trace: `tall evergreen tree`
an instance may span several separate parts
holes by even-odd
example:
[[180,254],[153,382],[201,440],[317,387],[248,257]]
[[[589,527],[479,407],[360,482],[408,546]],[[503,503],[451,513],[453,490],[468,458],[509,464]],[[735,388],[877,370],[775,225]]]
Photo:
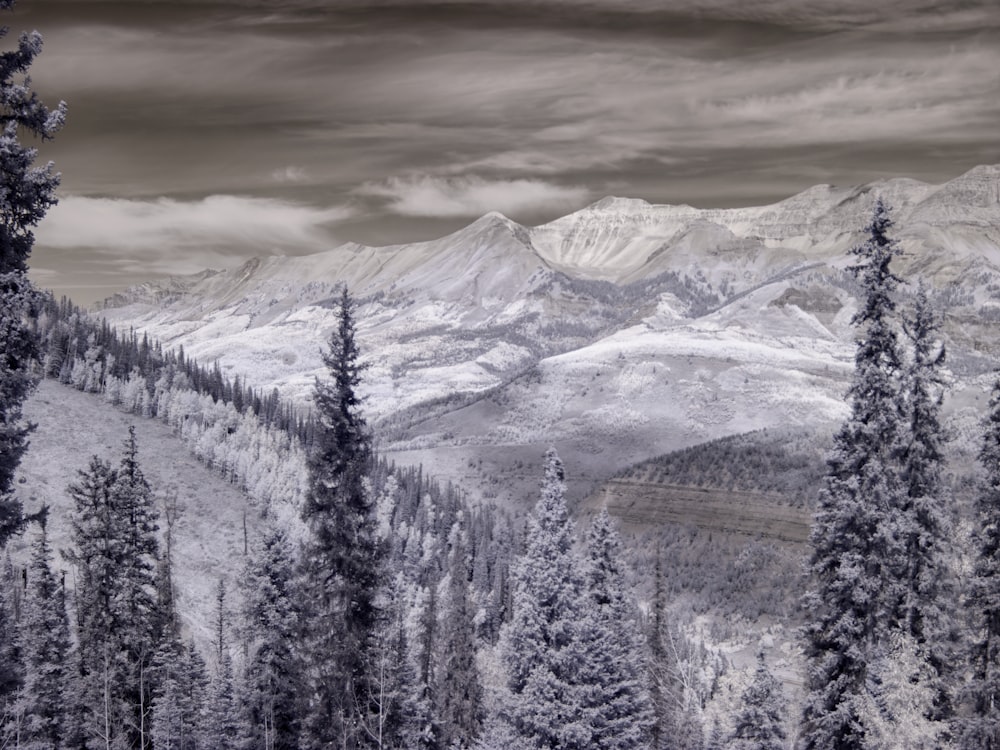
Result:
[[277,529],[268,532],[247,563],[243,577],[242,637],[246,646],[242,697],[247,746],[277,750],[295,750],[298,738],[298,719],[295,702],[299,687],[299,676],[295,668],[293,649],[298,622],[298,614],[294,604],[292,556],[284,532]]
[[901,626],[930,666],[935,677],[937,694],[931,718],[947,717],[953,709],[947,682],[955,663],[956,622],[953,614],[958,604],[949,553],[952,546],[952,525],[948,507],[951,502],[942,482],[944,432],[940,419],[944,382],[941,372],[945,359],[945,349],[937,337],[941,322],[932,308],[925,286],[921,284],[917,291],[912,316],[904,325],[912,347],[912,360],[906,372],[908,427],[903,452],[903,478],[907,492],[899,522],[905,546],[904,567],[899,573],[904,585],[901,607]]
[[733,750],[784,750],[786,735],[783,724],[783,719],[785,700],[780,683],[769,671],[764,660],[763,650],[757,655],[757,667],[752,681],[742,695],[741,706],[735,721],[733,739],[729,746]]
[[644,645],[636,622],[634,608],[626,589],[626,572],[620,540],[605,507],[595,519],[587,538],[585,574],[586,596],[580,626],[583,630],[582,681],[589,686],[584,703],[593,723],[592,747],[610,750],[631,750],[648,747],[651,728],[654,722],[653,706],[645,680],[645,665],[642,658]]
[[157,564],[156,513],[151,489],[139,466],[134,430],[130,429],[119,467],[115,469],[95,456],[68,491],[74,502],[72,525],[74,547],[65,554],[77,568],[77,609],[79,712],[77,723],[90,744],[96,746],[109,742],[143,747],[148,737],[153,686],[151,665],[159,645],[157,628],[165,619],[158,610],[154,572]]
[[309,485],[301,514],[310,531],[302,551],[303,675],[306,681],[300,746],[305,750],[328,747],[352,747],[365,743],[367,715],[372,708],[367,664],[375,662],[370,653],[372,637],[378,627],[380,615],[376,597],[381,580],[383,550],[377,536],[374,499],[363,482],[372,465],[371,435],[361,412],[357,391],[362,370],[356,339],[352,299],[345,287],[341,295],[337,326],[330,336],[329,349],[323,356],[330,380],[317,379],[313,396],[317,415],[313,448],[308,457]]
[[806,748],[845,750],[864,747],[864,728],[858,720],[866,692],[867,668],[889,633],[899,628],[904,615],[899,604],[906,599],[898,573],[905,555],[900,511],[908,503],[900,456],[907,417],[900,382],[901,352],[893,319],[895,305],[892,294],[899,280],[890,270],[890,263],[900,250],[888,233],[892,226],[887,205],[878,198],[864,242],[852,250],[860,262],[851,269],[862,284],[863,295],[852,323],[859,328],[849,417],[836,435],[810,538],[812,550],[809,566],[815,587],[806,595],[805,608],[812,618],[805,628],[809,666],[804,733]]
[[153,669],[155,673],[153,710],[150,725],[150,736],[155,750],[195,750],[204,747],[205,727],[205,707],[208,696],[208,680],[204,663],[193,644],[184,645],[176,635],[171,635],[162,642],[154,660]]
[[141,746],[149,732],[149,716],[152,700],[151,665],[159,644],[159,627],[164,621],[158,608],[156,573],[158,565],[158,513],[150,484],[146,480],[138,461],[138,449],[134,426],[130,426],[123,448],[122,456],[111,491],[122,534],[122,558],[117,576],[116,605],[127,662],[131,677],[125,697],[132,707],[132,732]]
[[482,687],[476,664],[476,644],[469,598],[468,573],[464,535],[457,523],[451,535],[452,540],[441,622],[440,666],[436,676],[434,708],[440,735],[440,745],[445,748],[458,747],[469,747],[480,732],[482,705]]
[[[29,369],[38,356],[38,345],[25,320],[34,303],[34,290],[26,275],[27,263],[34,241],[33,229],[56,201],[55,191],[60,181],[51,164],[41,167],[34,166],[37,150],[23,145],[18,139],[23,133],[47,141],[61,128],[65,118],[65,104],[61,102],[55,110],[47,109],[32,89],[26,73],[43,46],[39,32],[20,35],[16,49],[0,53],[0,209],[0,549],[9,537],[21,528],[21,507],[13,493],[14,472],[26,448],[30,426],[22,417],[22,404],[34,384]],[[0,0],[0,11],[13,9],[14,0]],[[9,32],[9,26],[0,28],[0,39]]]
[[994,384],[979,457],[986,473],[976,500],[976,529],[974,541],[977,549],[967,608],[972,616],[974,625],[971,653],[972,680],[968,688],[970,708],[960,732],[961,746],[966,750],[1000,750],[1000,378]]
[[117,684],[119,623],[116,611],[116,578],[122,552],[121,533],[112,494],[117,472],[107,463],[94,455],[87,469],[78,472],[78,480],[67,489],[75,505],[71,520],[73,547],[63,553],[76,568],[76,627],[77,641],[75,707],[74,724],[86,747],[100,747],[102,742],[115,743],[124,732],[126,710],[120,695],[111,688]]
[[205,706],[202,737],[200,743],[204,747],[230,748],[236,746],[240,731],[234,693],[234,676],[232,658],[229,651],[228,636],[228,611],[226,605],[226,590],[224,580],[220,579],[217,587],[216,602],[215,637],[214,649],[216,662],[215,673],[210,685]]
[[64,586],[57,579],[51,567],[52,554],[48,543],[45,514],[39,519],[40,529],[32,548],[24,610],[20,631],[25,675],[23,692],[25,704],[25,729],[20,739],[25,747],[43,747],[55,750],[64,746],[68,731],[65,699],[70,677],[67,666],[70,647],[70,639]]
[[506,671],[509,698],[502,717],[525,747],[568,750],[590,748],[593,740],[593,728],[584,707],[584,691],[580,679],[580,632],[578,627],[583,611],[583,582],[580,559],[573,548],[573,524],[566,505],[563,465],[555,451],[550,449],[545,455],[545,472],[540,498],[529,520],[525,553],[517,561],[514,576],[512,617],[501,634],[501,651]]
[[17,618],[13,601],[18,590],[12,563],[8,554],[0,565],[0,743],[6,741],[6,726],[23,681],[23,666],[20,649],[20,640],[17,633]]

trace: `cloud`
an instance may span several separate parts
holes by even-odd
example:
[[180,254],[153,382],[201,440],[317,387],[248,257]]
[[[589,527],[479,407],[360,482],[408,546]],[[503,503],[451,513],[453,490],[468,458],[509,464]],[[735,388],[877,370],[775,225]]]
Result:
[[273,180],[280,183],[300,183],[308,180],[308,173],[304,168],[297,166],[291,165],[280,169],[274,170],[271,175]]
[[344,208],[321,209],[274,199],[216,195],[193,201],[181,201],[165,198],[150,201],[72,196],[61,197],[59,204],[52,208],[35,234],[39,245],[57,249],[94,248],[107,254],[127,256],[226,249],[256,251],[316,249],[331,244],[328,226],[351,216],[351,210]]
[[565,187],[537,180],[521,179],[489,181],[471,176],[446,178],[430,176],[394,177],[382,183],[369,183],[359,190],[361,194],[388,199],[388,209],[401,215],[427,217],[468,217],[496,211],[511,215],[573,210],[586,203],[590,196],[589,191],[581,187]]

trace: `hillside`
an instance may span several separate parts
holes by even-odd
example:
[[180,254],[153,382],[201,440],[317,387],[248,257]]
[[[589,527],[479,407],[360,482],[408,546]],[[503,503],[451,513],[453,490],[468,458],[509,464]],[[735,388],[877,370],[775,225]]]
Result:
[[[189,635],[202,644],[208,641],[216,587],[220,578],[226,579],[228,591],[235,592],[244,552],[244,527],[252,542],[260,530],[260,519],[243,494],[193,457],[167,426],[155,420],[138,418],[113,409],[97,396],[80,392],[51,380],[43,380],[25,406],[25,415],[37,425],[18,473],[26,511],[32,511],[47,503],[51,509],[49,528],[52,548],[58,551],[69,547],[72,502],[65,490],[94,455],[117,464],[129,425],[135,425],[142,469],[161,503],[161,528],[165,528],[162,500],[175,494],[181,511],[173,532],[175,569],[174,578],[183,623]],[[30,531],[9,543],[14,559],[25,562],[32,535]],[[56,567],[65,570],[71,582],[73,573],[66,562],[57,558]]]

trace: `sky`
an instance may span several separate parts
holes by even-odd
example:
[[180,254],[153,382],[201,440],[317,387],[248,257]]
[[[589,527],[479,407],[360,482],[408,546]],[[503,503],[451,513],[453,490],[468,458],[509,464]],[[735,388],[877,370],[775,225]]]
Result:
[[350,241],[379,245],[440,237],[495,209],[528,226],[543,223],[611,195],[706,207],[758,205],[780,200],[816,184],[854,185],[898,175],[942,183],[979,164],[1000,162],[1000,0],[632,0],[467,2],[295,0],[119,0],[21,0],[0,18],[14,33],[37,28],[46,42],[30,73],[43,101],[68,103],[68,123],[53,141],[39,145],[40,161],[52,160],[62,175],[60,200],[38,228],[31,272],[38,283],[85,305],[140,281],[238,265],[253,255],[314,253]]

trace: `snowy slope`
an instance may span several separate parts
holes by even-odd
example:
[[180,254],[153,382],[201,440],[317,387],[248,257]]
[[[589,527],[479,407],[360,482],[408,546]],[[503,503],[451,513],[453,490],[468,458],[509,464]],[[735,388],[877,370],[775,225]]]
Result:
[[[66,490],[94,455],[117,466],[129,425],[136,427],[139,462],[159,502],[174,495],[181,510],[173,532],[174,581],[185,633],[202,645],[210,642],[215,591],[220,577],[225,579],[232,606],[237,602],[237,581],[244,559],[244,521],[251,546],[258,541],[262,523],[259,511],[250,505],[245,495],[232,484],[196,460],[167,426],[155,420],[143,419],[117,411],[95,395],[83,393],[50,380],[43,380],[25,405],[25,416],[38,425],[17,473],[25,510],[32,513],[44,504],[51,508],[48,527],[51,545],[56,554],[55,567],[73,575],[72,569],[58,552],[71,547],[70,515],[73,505]],[[9,547],[15,562],[27,562],[33,530],[12,540]],[[166,528],[161,504],[160,528]]]
[[[381,248],[347,245],[311,256],[258,258],[237,269],[141,287],[109,301],[102,313],[114,324],[143,330],[205,362],[218,359],[226,371],[262,388],[274,387],[307,408],[314,376],[323,374],[318,351],[334,325],[333,297],[343,281],[359,301],[359,337],[370,365],[365,385],[369,417],[379,428],[383,448],[405,463],[421,461],[485,494],[529,492],[536,482],[524,468],[550,443],[559,446],[582,491],[622,465],[713,437],[770,425],[804,425],[841,419],[852,354],[853,282],[845,271],[876,194],[891,202],[904,253],[896,268],[908,280],[923,279],[933,286],[936,302],[948,314],[945,330],[957,379],[969,379],[991,367],[999,344],[993,323],[1000,315],[1000,166],[985,166],[938,186],[902,179],[849,189],[821,185],[768,207],[705,210],[612,197],[545,225],[527,229],[494,212],[439,240]],[[495,484],[493,473],[513,480]]]

